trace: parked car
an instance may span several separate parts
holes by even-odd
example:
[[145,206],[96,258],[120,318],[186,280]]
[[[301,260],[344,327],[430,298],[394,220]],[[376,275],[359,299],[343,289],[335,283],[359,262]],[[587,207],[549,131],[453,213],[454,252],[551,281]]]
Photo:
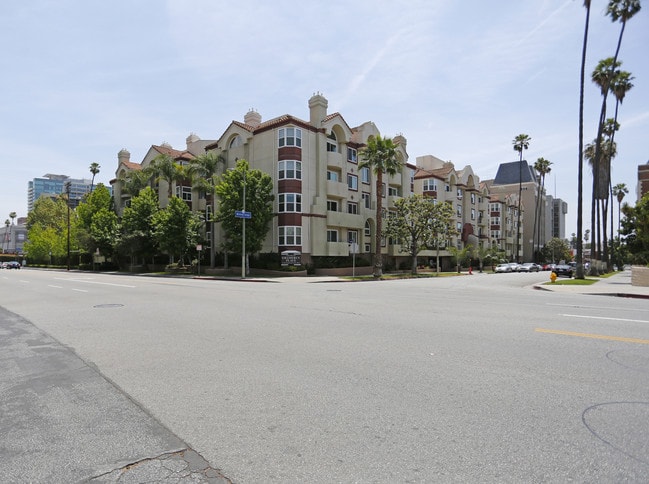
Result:
[[553,271],[557,276],[562,276],[571,278],[572,276],[573,278],[573,269],[571,266],[564,264],[560,264],[562,265],[556,265]]
[[494,273],[507,273],[512,272],[510,264],[506,263],[502,263],[497,265],[494,270]]
[[9,269],[19,269],[21,268],[21,264],[17,261],[8,261],[7,264],[6,268]]
[[2,269],[6,269],[8,264],[7,262],[3,262],[0,264],[0,268]]
[[534,263],[529,262],[523,264],[519,266],[518,271],[521,272],[537,272],[539,271],[539,267],[538,265]]
[[518,271],[520,264],[519,264],[515,262],[510,262],[509,265],[511,269],[511,272],[518,272]]

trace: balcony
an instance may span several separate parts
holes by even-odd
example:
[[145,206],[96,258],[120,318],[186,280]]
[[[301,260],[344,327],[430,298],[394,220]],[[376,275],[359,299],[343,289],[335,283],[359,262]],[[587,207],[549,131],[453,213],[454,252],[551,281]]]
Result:
[[343,171],[346,166],[346,160],[344,160],[341,153],[333,152],[327,152],[327,166],[330,168],[337,168]]
[[327,180],[327,195],[332,197],[341,198],[346,198],[348,194],[348,189],[347,184],[337,181],[333,181]]
[[361,228],[363,225],[363,217],[358,214],[353,214],[342,212],[327,211],[327,225],[330,227],[338,227]]
[[349,256],[349,244],[346,242],[327,242],[326,245],[327,256]]

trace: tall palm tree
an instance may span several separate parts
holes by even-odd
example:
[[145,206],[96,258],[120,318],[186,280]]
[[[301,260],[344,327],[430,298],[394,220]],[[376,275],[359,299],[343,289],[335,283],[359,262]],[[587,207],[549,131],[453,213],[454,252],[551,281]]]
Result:
[[535,215],[535,222],[534,229],[536,233],[537,247],[539,249],[541,242],[541,227],[544,186],[545,176],[551,172],[550,166],[553,163],[540,156],[534,164],[534,168],[540,177],[541,180],[540,187],[537,198],[537,205]]
[[398,143],[395,144],[391,138],[383,137],[377,135],[368,139],[367,146],[360,150],[363,160],[359,165],[360,168],[367,167],[371,169],[376,177],[376,223],[375,242],[374,269],[373,273],[375,279],[382,277],[382,253],[381,249],[383,208],[382,204],[383,190],[383,175],[396,175],[399,171],[403,162],[401,153],[398,149]]
[[584,279],[585,275],[583,265],[583,169],[583,137],[584,115],[584,96],[585,74],[586,56],[588,39],[590,8],[591,4],[591,0],[584,0],[584,5],[586,9],[586,17],[585,21],[580,74],[579,118],[578,177],[577,218],[576,250],[577,254],[576,260],[577,264],[575,277],[579,279]]
[[148,168],[149,173],[151,173],[156,180],[164,180],[168,185],[168,201],[173,197],[173,183],[182,180],[184,177],[182,166],[178,164],[174,158],[167,154],[160,154],[154,158]]
[[215,198],[216,175],[219,164],[225,165],[226,161],[222,154],[217,154],[213,151],[209,151],[208,153],[198,156],[191,161],[186,173],[192,180],[194,185],[198,190],[206,193],[206,202],[211,209],[210,220],[205,220],[206,223],[210,223],[210,267],[215,268],[215,239],[214,228],[215,230],[214,218],[216,209],[215,205]]
[[619,183],[614,186],[612,190],[613,194],[617,199],[618,203],[618,238],[620,231],[620,208],[623,198],[624,200],[625,195],[629,193],[629,191],[625,183]]
[[141,190],[148,186],[151,181],[152,175],[148,170],[133,170],[125,173],[126,174],[118,179],[120,183],[122,193],[130,195],[132,197],[138,196]]
[[517,227],[516,250],[516,262],[521,262],[519,254],[520,250],[521,212],[522,184],[522,171],[523,151],[528,149],[531,138],[528,134],[520,134],[516,136],[512,142],[514,151],[519,152],[519,185],[517,217]]
[[100,172],[100,166],[97,162],[93,162],[89,167],[89,171],[90,171],[92,175],[91,186],[90,192],[92,192],[93,191],[94,183],[95,176]]

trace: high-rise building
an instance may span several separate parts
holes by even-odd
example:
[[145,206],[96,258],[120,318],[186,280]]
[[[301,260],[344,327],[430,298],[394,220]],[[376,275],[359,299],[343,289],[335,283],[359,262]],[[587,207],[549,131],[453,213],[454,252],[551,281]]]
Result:
[[46,174],[42,177],[36,178],[28,182],[28,213],[34,208],[34,202],[43,196],[53,198],[57,197],[66,192],[66,183],[70,181],[70,200],[72,208],[76,207],[80,202],[85,194],[91,192],[91,180],[83,179],[73,179],[66,175]]

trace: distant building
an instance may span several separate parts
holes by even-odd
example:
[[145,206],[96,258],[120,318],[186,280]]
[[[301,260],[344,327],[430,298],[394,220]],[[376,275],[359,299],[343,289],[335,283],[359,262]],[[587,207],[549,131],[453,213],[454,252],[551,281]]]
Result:
[[19,217],[15,221],[9,220],[10,224],[4,224],[0,226],[0,240],[2,244],[1,249],[2,253],[21,254],[23,253],[23,246],[27,239],[27,231],[26,227],[27,217]]
[[79,204],[85,194],[91,192],[91,180],[83,179],[73,179],[66,175],[46,174],[42,177],[36,178],[28,182],[28,212],[32,212],[35,201],[44,196],[46,197],[55,198],[62,194],[66,191],[66,182],[70,182],[70,195],[71,207],[74,208]]
[[646,163],[638,166],[638,183],[636,189],[637,201],[641,200],[643,196],[649,192],[649,160]]

